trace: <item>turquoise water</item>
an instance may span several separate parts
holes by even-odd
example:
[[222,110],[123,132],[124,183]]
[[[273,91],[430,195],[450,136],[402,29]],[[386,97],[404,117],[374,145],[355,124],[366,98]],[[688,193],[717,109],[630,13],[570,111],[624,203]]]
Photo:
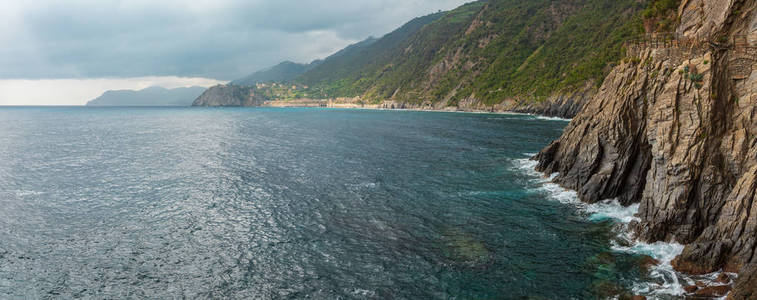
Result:
[[187,298],[446,299],[532,299],[599,298],[624,292],[645,277],[637,255],[612,250],[618,243],[614,214],[592,213],[560,198],[563,193],[532,172],[527,158],[558,137],[567,122],[515,115],[319,109],[87,108],[18,108],[0,108],[0,298]]

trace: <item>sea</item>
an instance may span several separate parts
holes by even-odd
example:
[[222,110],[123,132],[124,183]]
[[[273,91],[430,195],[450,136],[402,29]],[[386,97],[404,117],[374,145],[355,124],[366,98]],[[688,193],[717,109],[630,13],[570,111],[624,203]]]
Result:
[[536,173],[531,157],[559,136],[569,120],[526,115],[310,108],[168,108],[2,107],[0,111],[0,299],[515,299],[615,299],[633,294],[671,300],[683,294],[681,286],[693,280],[672,271],[670,262],[683,248],[676,244],[634,242],[624,228],[635,219],[638,206],[623,207],[611,199],[595,205],[582,204],[573,192],[551,183],[549,174]]

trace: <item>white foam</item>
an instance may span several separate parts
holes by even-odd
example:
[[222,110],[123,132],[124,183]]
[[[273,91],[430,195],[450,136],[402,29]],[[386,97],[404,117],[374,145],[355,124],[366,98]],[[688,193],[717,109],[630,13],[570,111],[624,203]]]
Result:
[[17,190],[15,191],[14,192],[17,197],[19,197],[36,196],[44,194],[44,192],[35,191],[23,190]]
[[578,194],[574,191],[563,188],[557,184],[550,182],[554,178],[550,178],[547,183],[544,183],[542,189],[549,192],[549,196],[555,200],[559,201],[560,203],[577,205],[578,206],[583,206],[581,202],[578,199]]
[[530,159],[529,158],[526,158],[522,159],[518,159],[514,160],[515,166],[518,170],[524,171],[530,175],[538,175],[539,174],[535,169],[538,164],[538,162]]
[[554,121],[558,121],[569,122],[573,120],[571,119],[569,119],[557,117],[551,117],[536,115],[532,115],[535,119],[542,120]]
[[649,295],[683,296],[685,292],[683,289],[684,285],[689,285],[694,284],[694,280],[683,276],[674,270],[671,263],[675,257],[679,255],[685,249],[683,245],[676,243],[667,243],[663,242],[651,243],[638,242],[634,241],[631,246],[621,246],[615,245],[611,248],[616,251],[631,253],[639,255],[647,255],[659,261],[659,265],[650,266],[649,272],[648,276],[654,280],[650,282],[639,282],[634,284],[633,289],[634,293]]
[[376,293],[373,291],[365,289],[358,288],[354,288],[351,293],[354,295],[358,296],[369,297],[376,297]]
[[590,221],[601,221],[610,219],[619,221],[626,224],[635,221],[641,220],[635,216],[638,212],[639,208],[639,204],[635,204],[625,207],[620,204],[617,200],[609,200],[591,205],[587,205],[586,209],[591,215],[589,218]]
[[[608,200],[593,204],[584,203],[580,201],[576,192],[563,188],[552,181],[560,174],[553,174],[547,177],[535,170],[538,162],[526,158],[513,160],[516,169],[521,170],[526,174],[533,177],[533,182],[537,184],[537,189],[547,192],[548,197],[561,203],[574,205],[580,212],[585,213],[588,221],[597,222],[611,220],[619,224],[617,241],[613,241],[612,250],[620,252],[625,252],[640,255],[647,255],[659,261],[658,265],[649,267],[651,282],[637,282],[632,288],[634,293],[653,296],[681,296],[685,295],[684,286],[694,284],[696,280],[701,280],[707,283],[709,277],[713,282],[719,273],[715,273],[696,278],[684,276],[673,269],[671,263],[676,256],[680,255],[683,250],[684,246],[680,244],[659,242],[650,244],[636,241],[628,229],[628,223],[641,220],[637,216],[639,208],[639,203],[624,207],[616,199]],[[523,154],[529,157],[533,154]]]

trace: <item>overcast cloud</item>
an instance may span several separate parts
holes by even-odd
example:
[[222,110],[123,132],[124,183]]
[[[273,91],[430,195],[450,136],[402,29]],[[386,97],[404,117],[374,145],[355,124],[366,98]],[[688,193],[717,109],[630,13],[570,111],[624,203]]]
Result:
[[0,79],[29,79],[118,78],[152,76],[202,77],[223,80],[235,79],[285,60],[305,62],[324,57],[350,44],[372,36],[382,36],[415,17],[456,7],[468,1],[460,0],[168,0],[161,1],[151,0],[40,0],[4,1],[0,5],[0,62]]

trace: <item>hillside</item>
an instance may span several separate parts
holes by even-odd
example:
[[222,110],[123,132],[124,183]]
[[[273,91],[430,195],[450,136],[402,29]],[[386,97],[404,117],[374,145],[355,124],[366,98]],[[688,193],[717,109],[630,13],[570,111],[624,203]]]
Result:
[[[299,93],[320,99],[351,98],[360,105],[374,105],[390,102],[400,106],[426,109],[495,110],[527,111],[569,117],[577,113],[583,103],[595,93],[605,77],[622,56],[622,44],[641,30],[640,14],[646,4],[635,0],[577,0],[553,1],[482,0],[467,4],[448,12],[442,12],[414,19],[398,29],[378,39],[371,38],[347,48],[327,58],[323,62],[288,82],[305,89]],[[276,92],[271,94],[291,95],[295,92]]]
[[275,66],[262,70],[256,72],[250,75],[232,82],[232,84],[244,86],[252,86],[261,83],[288,82],[299,76],[322,63],[322,61],[318,60],[308,64],[301,64],[288,61],[283,62]]
[[509,99],[539,101],[558,92],[570,92],[584,88],[588,81],[593,89],[598,87],[610,69],[610,65],[620,59],[622,42],[634,34],[633,19],[644,6],[636,1],[576,0],[558,2],[543,0],[530,1],[492,0],[471,3],[446,13],[433,15],[418,19],[375,42],[356,55],[327,60],[323,64],[304,74],[297,81],[323,90],[330,97],[350,97],[361,96],[370,103],[391,100],[416,104],[422,103],[447,106],[474,105],[492,106]]
[[188,106],[192,104],[193,100],[203,93],[206,89],[202,87],[192,87],[171,89],[167,89],[160,87],[150,87],[145,89],[136,91],[132,90],[117,90],[107,91],[97,98],[88,102],[85,106]]

